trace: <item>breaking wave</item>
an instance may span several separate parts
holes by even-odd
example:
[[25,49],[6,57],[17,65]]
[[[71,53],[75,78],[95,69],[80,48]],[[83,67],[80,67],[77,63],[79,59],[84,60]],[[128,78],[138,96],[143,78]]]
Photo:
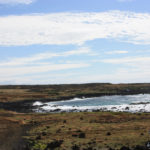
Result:
[[37,107],[34,110],[34,111],[39,112],[75,112],[90,111],[88,112],[97,111],[104,111],[123,112],[134,112],[132,113],[139,112],[150,112],[150,94],[140,94],[136,95],[123,95],[125,96],[120,95],[110,96],[106,96],[90,98],[75,98],[70,100],[66,100],[54,102],[44,103],[40,102],[36,102],[32,105],[35,106]]

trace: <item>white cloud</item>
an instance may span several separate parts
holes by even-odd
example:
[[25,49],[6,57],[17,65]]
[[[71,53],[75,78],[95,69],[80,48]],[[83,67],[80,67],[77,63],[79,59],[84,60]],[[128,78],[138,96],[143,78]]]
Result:
[[42,64],[48,64],[46,63],[40,63],[41,60],[52,59],[50,58],[59,57],[65,57],[79,55],[85,54],[87,55],[91,55],[94,53],[87,47],[80,47],[79,49],[63,52],[58,53],[46,52],[36,54],[28,57],[12,58],[6,61],[0,62],[0,66],[4,67],[9,66],[27,65],[29,65],[33,63]]
[[150,71],[144,72],[145,71],[140,71],[140,70],[135,72],[130,69],[126,69],[128,68],[124,69],[119,69],[112,73],[102,74],[96,75],[98,74],[87,76],[80,76],[79,79],[75,80],[74,82],[74,84],[76,80],[77,81],[81,83],[84,82],[82,83],[89,82],[104,82],[102,83],[106,82],[109,83],[107,82],[114,83],[149,83],[150,81],[150,77],[149,79],[150,73]]
[[89,67],[90,65],[85,63],[67,64],[54,64],[48,63],[46,64],[37,65],[23,66],[17,66],[11,67],[13,66],[9,67],[11,66],[5,67],[1,67],[0,70],[0,78],[5,79],[3,78],[9,77],[9,79],[13,77],[13,76],[17,76],[30,74],[45,73],[51,71],[57,71],[70,69],[81,68],[85,67]]
[[4,45],[8,46],[15,45],[21,45],[44,44],[59,44],[57,45],[66,44],[76,44],[80,45],[89,40],[104,38],[112,38],[118,40],[135,44],[150,44],[150,29],[149,31],[150,23],[150,14],[146,13],[120,12],[122,11],[108,11],[110,12],[90,13],[64,13],[42,14],[29,15],[15,16],[10,16],[0,17],[0,45]]
[[[35,75],[25,76],[12,76],[11,78],[7,76],[2,79],[0,77],[0,83],[3,84],[53,84],[68,83],[72,83],[76,80],[73,81],[73,78],[79,76],[79,74],[77,73],[73,73],[57,74],[47,73],[43,75],[37,75],[33,74]],[[77,81],[76,83],[78,83]]]
[[[54,71],[60,71],[65,70],[82,68],[89,67],[90,65],[90,64],[82,62],[77,62],[55,63],[51,60],[53,57],[60,57],[60,58],[64,57],[68,57],[77,55],[88,55],[92,54],[92,51],[87,47],[81,47],[81,48],[74,50],[56,53],[46,52],[36,54],[28,57],[12,58],[8,60],[2,61],[0,63],[0,84],[1,82],[16,81],[12,83],[16,83],[22,81],[24,83],[33,79],[28,77],[29,76],[34,74],[36,76],[43,73],[50,73]],[[26,80],[23,81],[23,79],[24,79]],[[24,78],[21,77],[24,76]]]
[[150,82],[150,77],[149,79],[150,73],[150,72],[148,69],[147,72],[139,70],[135,70],[137,71],[127,68],[123,68],[121,69],[115,70],[114,72],[110,73],[97,74],[93,73],[94,74],[90,74],[84,73],[86,74],[80,73],[70,74],[66,73],[58,74],[48,74],[48,73],[43,75],[25,76],[18,77],[14,76],[11,77],[7,76],[6,76],[2,78],[4,79],[0,78],[0,83],[5,82],[3,83],[20,84],[52,84],[77,83],[85,83],[96,82],[100,82],[122,83],[137,83]]
[[150,73],[150,68],[149,70],[150,62],[150,56],[135,56],[133,57],[128,57],[116,58],[104,59],[95,61],[95,62],[100,63],[107,63],[113,65],[113,72],[111,69],[111,73],[105,73],[97,75],[90,75],[90,78],[87,77],[87,79],[85,76],[84,80],[88,81],[89,78],[89,82],[104,82],[121,83],[135,83],[150,82],[150,77],[149,79]]
[[35,1],[36,0],[0,0],[0,4],[29,4]]
[[150,57],[143,57],[137,56],[135,57],[128,57],[118,58],[108,59],[100,60],[100,62],[108,63],[115,64],[120,64],[129,65],[132,66],[130,65],[134,66],[138,66],[143,65],[148,67],[150,64]]
[[127,51],[121,50],[118,50],[114,51],[109,51],[105,53],[107,54],[127,54],[129,52]]
[[[79,62],[77,63],[72,63],[70,62],[69,64],[65,63],[60,64],[42,63],[37,65],[34,60],[33,62],[36,64],[32,64],[29,66],[24,65],[0,66],[0,83],[4,83],[21,84],[45,84],[52,83],[50,84],[69,83],[75,83],[96,82],[105,82],[120,83],[120,82],[124,83],[145,82],[150,82],[150,77],[149,79],[150,73],[149,67],[150,65],[150,58],[149,56],[145,57],[139,56],[135,56],[137,57],[126,57],[110,59],[100,60],[99,63],[109,63],[115,65],[116,65],[111,73],[101,71],[101,73],[89,72],[78,72],[74,70],[74,71],[69,74],[67,72],[63,72],[60,74],[52,71],[68,70],[71,69],[76,69],[88,67],[95,67],[91,64]],[[100,66],[99,69],[101,70]],[[40,74],[43,73],[42,75]]]

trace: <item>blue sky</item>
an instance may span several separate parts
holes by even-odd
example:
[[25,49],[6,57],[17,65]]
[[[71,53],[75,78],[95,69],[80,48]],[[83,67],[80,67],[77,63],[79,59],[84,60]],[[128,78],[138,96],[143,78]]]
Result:
[[0,84],[50,84],[102,82],[121,83],[150,82],[150,68],[149,70],[150,62],[150,1],[148,0],[0,0]]

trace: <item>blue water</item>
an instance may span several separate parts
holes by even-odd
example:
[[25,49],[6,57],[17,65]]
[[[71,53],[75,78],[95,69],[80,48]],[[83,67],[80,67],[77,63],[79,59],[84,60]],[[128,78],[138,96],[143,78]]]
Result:
[[110,96],[106,96],[91,98],[86,98],[80,99],[76,98],[71,100],[63,101],[53,102],[47,103],[52,105],[67,106],[95,106],[112,105],[118,105],[127,104],[143,102],[150,102],[150,94],[139,94],[137,95],[126,95],[122,96],[120,95]]
[[34,111],[41,112],[51,112],[56,111],[54,112],[59,112],[66,111],[64,112],[76,111],[74,112],[83,111],[91,111],[95,110],[104,111],[119,111],[138,112],[150,112],[150,94],[140,94],[136,95],[128,95],[120,96],[122,95],[107,96],[88,98],[76,98],[68,100],[62,101],[52,102],[46,103],[36,102],[32,105],[39,107]]

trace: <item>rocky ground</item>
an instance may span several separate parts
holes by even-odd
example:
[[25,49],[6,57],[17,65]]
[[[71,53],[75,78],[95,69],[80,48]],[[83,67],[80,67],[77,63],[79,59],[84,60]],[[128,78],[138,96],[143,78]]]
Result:
[[90,113],[86,112],[78,113],[71,113],[49,114],[23,114],[21,113],[7,112],[1,109],[0,114],[0,150],[63,150],[146,150],[146,144],[149,140],[150,120],[150,113],[137,114],[123,113],[101,112],[96,112]]

